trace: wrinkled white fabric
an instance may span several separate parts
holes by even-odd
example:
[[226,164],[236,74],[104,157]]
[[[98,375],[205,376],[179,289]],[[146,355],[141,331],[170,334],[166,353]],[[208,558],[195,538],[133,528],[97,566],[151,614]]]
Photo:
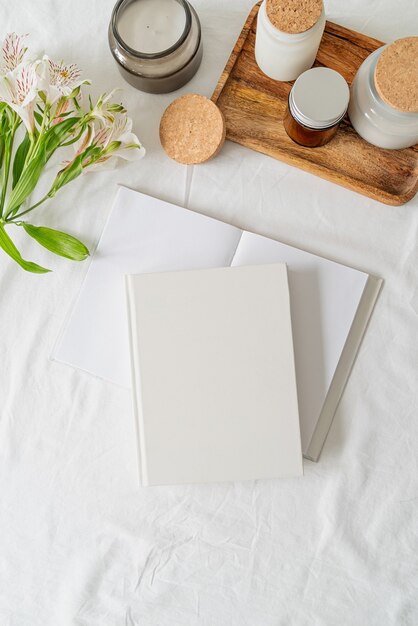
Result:
[[[158,125],[161,114],[174,95],[150,96],[136,91],[123,82],[108,50],[106,30],[113,0],[42,0],[0,1],[1,33],[12,30],[31,33],[30,43],[37,52],[80,64],[92,82],[94,95],[118,86],[133,117],[135,129],[149,151],[145,160],[75,181],[34,216],[33,222],[73,232],[94,248],[109,212],[116,182],[223,219],[238,226],[287,241],[384,277],[385,285],[319,463],[306,462],[304,479],[183,487],[139,489],[137,482],[135,437],[129,393],[74,369],[50,361],[48,357],[87,269],[87,263],[77,264],[55,258],[17,231],[15,235],[25,257],[53,268],[55,273],[40,277],[24,273],[0,253],[0,402],[0,625],[7,626],[415,626],[418,622],[418,283],[418,198],[398,208],[386,206],[228,142],[220,155],[205,166],[187,169],[166,159],[158,143]],[[182,92],[211,93],[251,5],[251,0],[194,0],[204,27],[205,56],[199,73]],[[329,18],[386,41],[416,33],[418,1],[327,0]]]

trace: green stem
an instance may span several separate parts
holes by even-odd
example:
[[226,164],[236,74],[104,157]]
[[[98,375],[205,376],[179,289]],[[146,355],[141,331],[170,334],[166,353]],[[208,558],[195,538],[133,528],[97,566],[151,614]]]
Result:
[[25,215],[36,208],[42,204],[51,197],[48,194],[45,196],[39,201],[36,204],[25,210],[8,219],[6,217],[6,222],[11,223],[11,222],[15,222],[15,220]]
[[17,118],[16,114],[13,114],[13,123],[5,146],[5,150],[4,167],[2,175],[2,185],[0,201],[0,216],[3,216],[4,206],[6,198],[8,184],[9,180],[11,160],[12,153],[15,134],[20,122],[19,118]]
[[6,197],[7,188],[9,176],[11,156],[10,141],[8,140],[5,146],[5,150],[4,167],[2,175],[2,187],[0,201],[0,215],[3,216],[4,205]]
[[27,154],[25,160],[23,169],[25,169],[29,162],[29,161],[33,154],[34,150],[33,150],[35,142],[35,139],[33,134],[31,133],[29,136],[30,142],[30,146]]
[[33,156],[37,151],[40,145],[47,121],[49,114],[49,108],[46,104],[45,107],[41,127],[39,131],[37,141],[34,140],[34,134],[30,135],[31,145],[26,157],[25,162],[25,168]]
[[39,146],[42,139],[42,136],[44,132],[46,124],[48,118],[49,108],[46,104],[45,106],[44,113],[40,130],[39,131],[37,142],[36,143],[34,149],[35,153]]

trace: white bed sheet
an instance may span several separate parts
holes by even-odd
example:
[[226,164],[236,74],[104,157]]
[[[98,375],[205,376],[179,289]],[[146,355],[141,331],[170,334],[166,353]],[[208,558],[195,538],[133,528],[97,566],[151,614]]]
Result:
[[[306,462],[304,479],[168,488],[138,489],[134,429],[129,392],[49,360],[51,350],[88,266],[53,258],[16,232],[26,257],[52,266],[55,273],[41,277],[23,273],[1,254],[0,271],[0,625],[10,626],[416,626],[418,614],[418,199],[393,209],[228,142],[219,157],[204,166],[188,169],[167,160],[158,143],[158,119],[174,95],[151,96],[137,92],[122,81],[107,48],[106,27],[114,0],[74,0],[70,3],[49,0],[0,2],[1,31],[30,32],[33,49],[79,63],[93,82],[94,94],[119,85],[148,154],[144,161],[75,182],[40,211],[35,222],[73,232],[94,248],[108,215],[116,182],[234,223],[235,225],[302,246],[383,277],[386,283],[319,463]],[[194,0],[204,26],[205,57],[199,73],[184,90],[210,94],[251,5],[251,0]],[[329,18],[386,41],[416,33],[418,3],[407,0],[354,1],[330,0],[326,4]]]

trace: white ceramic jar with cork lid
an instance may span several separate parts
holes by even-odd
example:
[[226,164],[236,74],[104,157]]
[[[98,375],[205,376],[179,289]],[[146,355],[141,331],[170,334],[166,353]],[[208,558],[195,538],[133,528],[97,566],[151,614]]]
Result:
[[375,51],[361,65],[351,86],[351,96],[348,114],[353,127],[361,137],[377,147],[389,149],[400,149],[409,147],[418,143],[418,37],[407,37],[396,41]]
[[255,49],[255,57],[258,65],[264,74],[275,80],[282,81],[293,81],[302,73],[312,67],[320,44],[325,26],[325,14],[322,0],[264,0],[260,7],[258,16]]

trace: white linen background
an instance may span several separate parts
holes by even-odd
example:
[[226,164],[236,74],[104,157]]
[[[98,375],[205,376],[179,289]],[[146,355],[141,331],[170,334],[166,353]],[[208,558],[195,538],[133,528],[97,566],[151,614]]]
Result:
[[[381,204],[228,142],[216,160],[194,169],[190,193],[186,192],[187,170],[165,158],[158,141],[159,116],[176,95],[150,96],[136,91],[122,81],[108,49],[106,30],[114,0],[60,2],[51,0],[0,1],[0,31],[29,32],[32,50],[79,63],[93,83],[94,95],[119,85],[134,121],[135,129],[149,152],[143,161],[77,180],[35,215],[32,221],[72,232],[94,248],[110,210],[117,182],[247,228],[289,242],[384,277],[385,285],[319,463],[305,462],[305,478],[216,485],[139,489],[137,483],[135,437],[129,392],[48,359],[89,263],[76,264],[53,257],[16,231],[24,256],[56,270],[47,276],[26,275],[1,252],[0,371],[0,625],[5,626],[352,626],[414,625],[418,624],[418,488],[417,455],[418,421],[418,198],[397,209]],[[249,10],[253,0],[193,0],[203,23],[205,54],[199,74],[181,91],[210,95]],[[418,32],[418,0],[326,1],[328,18],[386,41]]]

